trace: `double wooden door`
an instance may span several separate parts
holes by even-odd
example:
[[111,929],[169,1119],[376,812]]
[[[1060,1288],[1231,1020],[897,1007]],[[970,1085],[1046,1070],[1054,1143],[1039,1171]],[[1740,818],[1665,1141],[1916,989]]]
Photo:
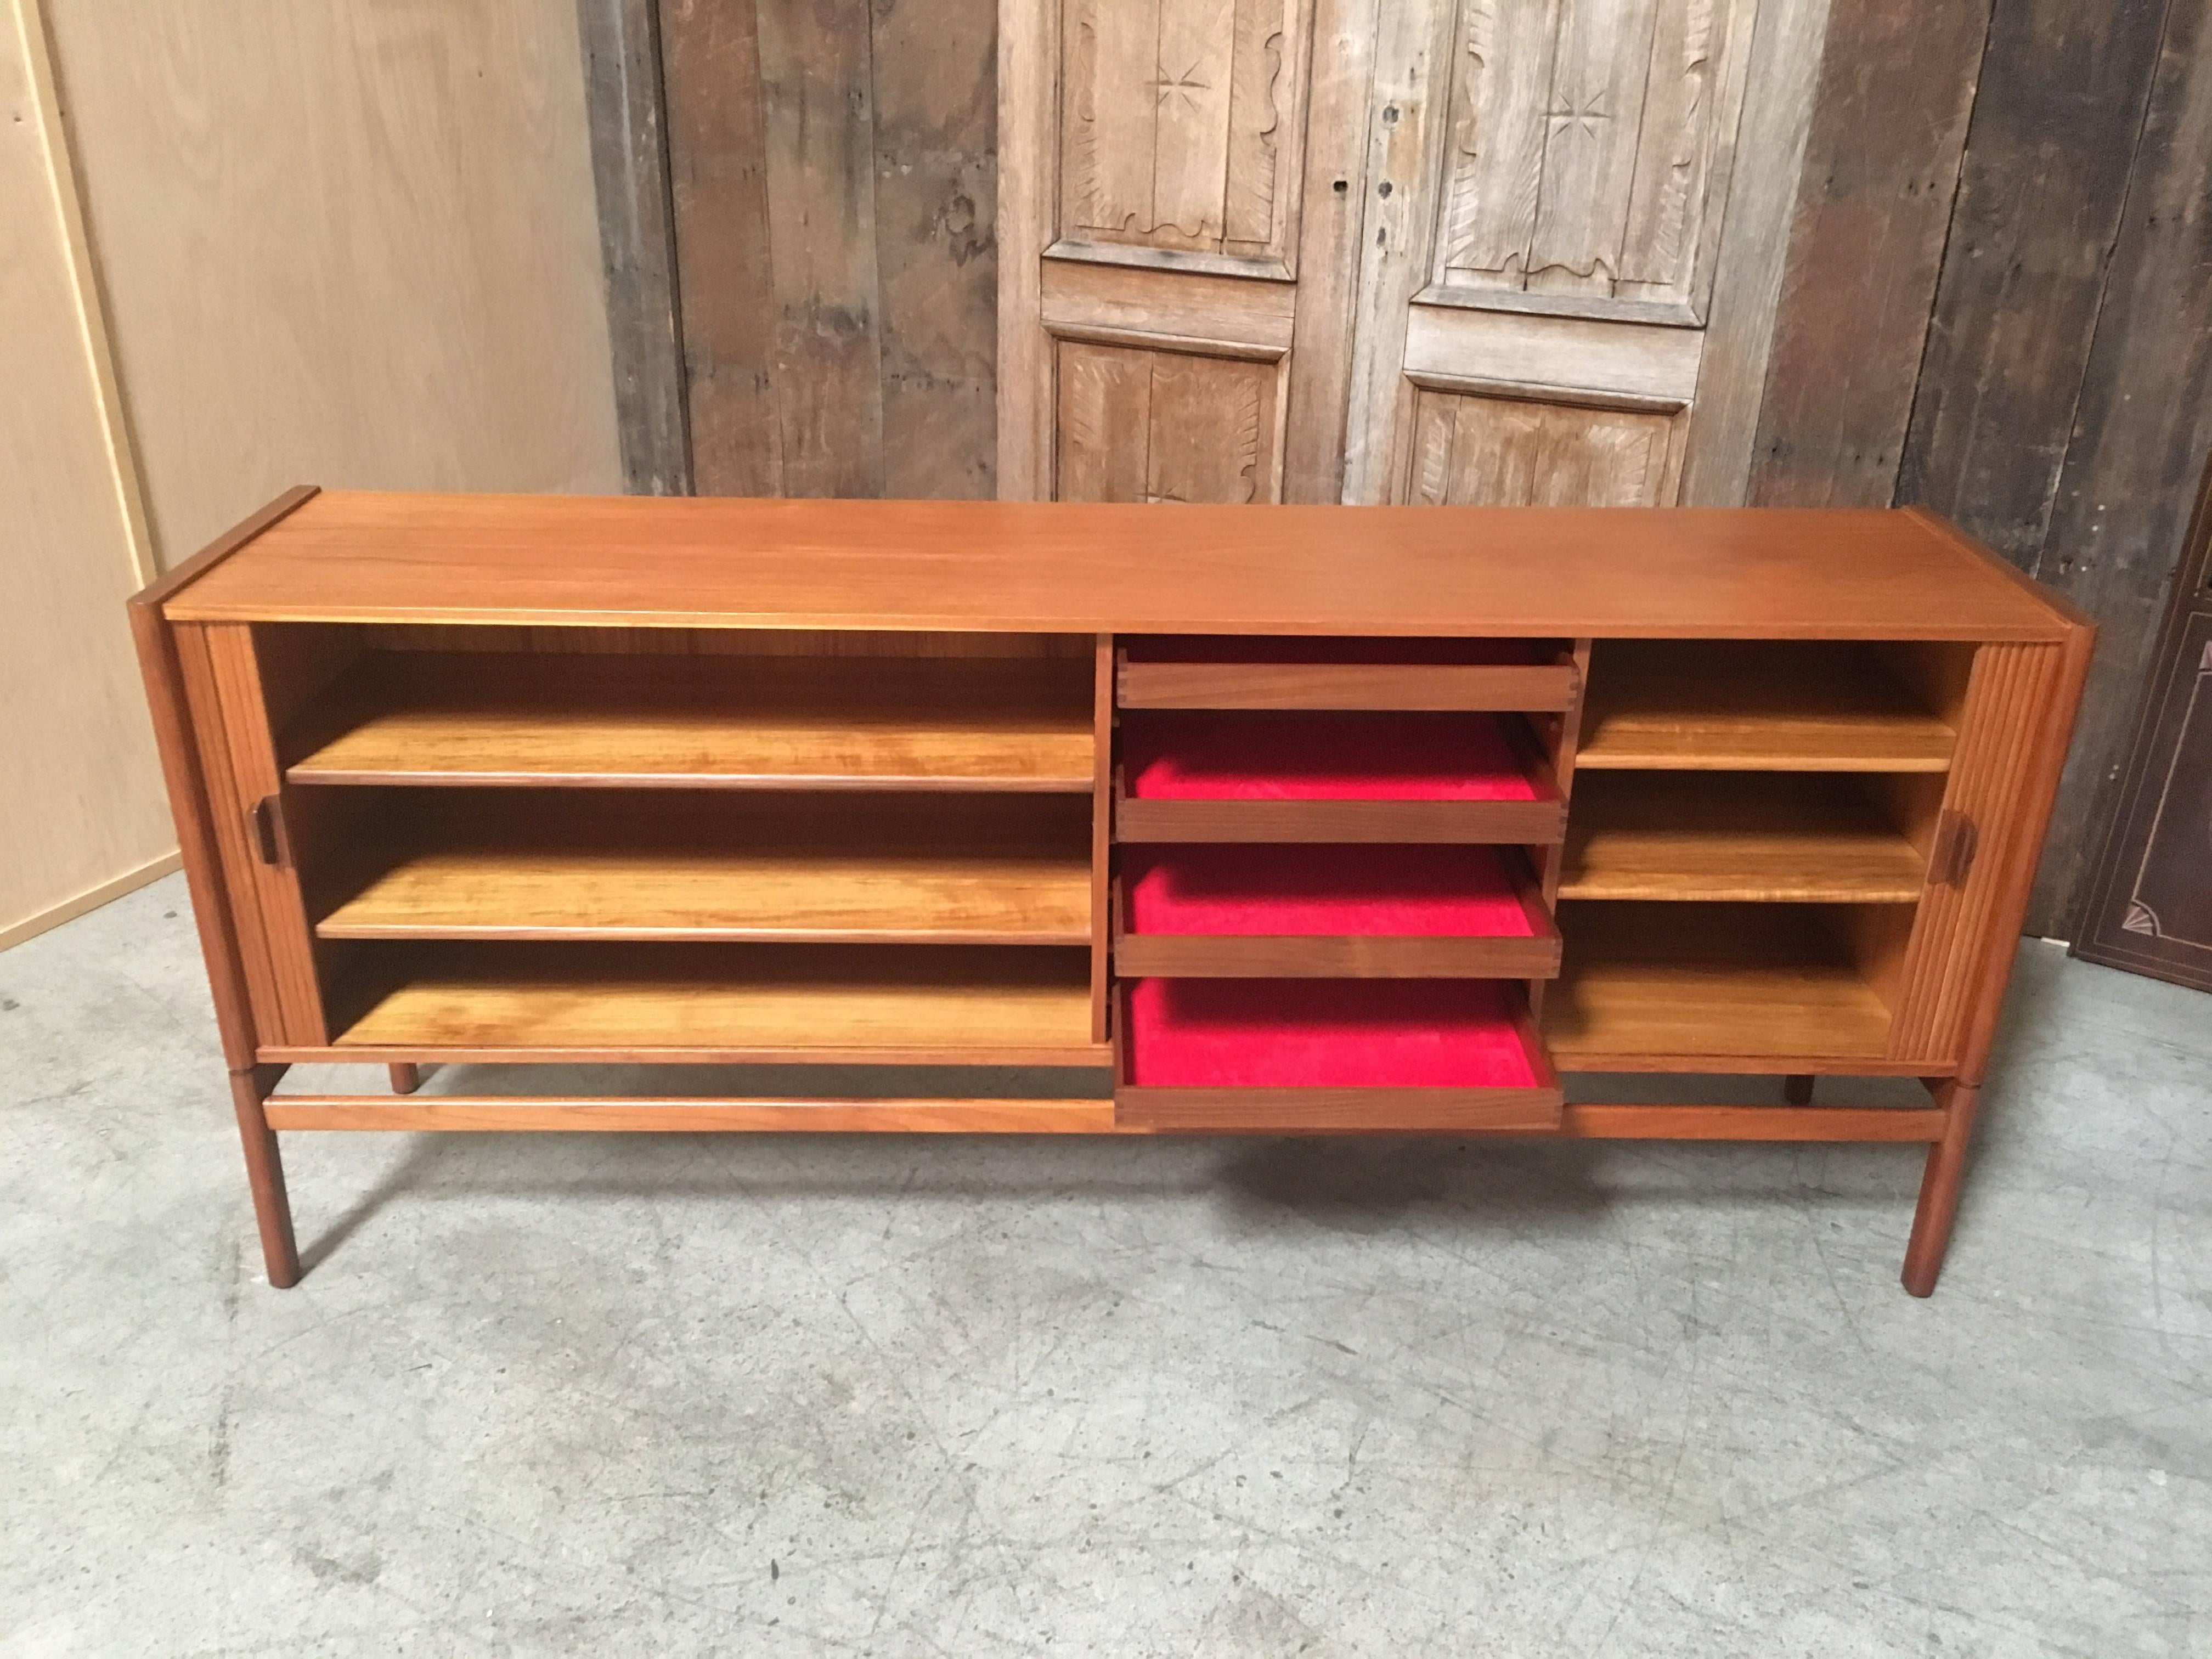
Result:
[[1081,500],[1633,504],[1740,501],[1820,32],[1814,0],[1002,0],[999,482],[1001,496]]

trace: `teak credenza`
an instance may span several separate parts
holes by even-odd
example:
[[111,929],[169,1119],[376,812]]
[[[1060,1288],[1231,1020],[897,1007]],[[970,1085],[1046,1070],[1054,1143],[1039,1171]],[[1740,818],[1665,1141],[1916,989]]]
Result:
[[[1923,1143],[1928,1148],[1904,1273],[1915,1294],[1932,1289],[1950,1228],[1979,1088],[2092,642],[2080,616],[1938,519],[1917,511],[1149,507],[288,493],[138,597],[134,622],[214,994],[270,1282],[297,1279],[277,1134],[311,1128],[1438,1133]],[[1112,1068],[1095,1098],[580,1097],[279,1094],[297,1062],[374,1062],[405,1095],[425,1062],[878,1062]],[[1564,1103],[1556,1071],[1771,1073],[1786,1103],[1759,1107]],[[1898,1074],[1923,1080],[1923,1107],[1844,1109],[1811,1103],[1816,1074]]]

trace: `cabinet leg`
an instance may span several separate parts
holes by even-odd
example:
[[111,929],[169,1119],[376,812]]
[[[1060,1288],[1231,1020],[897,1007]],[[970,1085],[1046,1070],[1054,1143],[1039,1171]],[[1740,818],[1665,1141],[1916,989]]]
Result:
[[288,1288],[297,1283],[301,1270],[276,1135],[268,1126],[263,1105],[266,1092],[260,1073],[234,1073],[230,1080],[269,1283],[276,1288]]
[[1784,1094],[1786,1103],[1794,1107],[1810,1106],[1814,1098],[1814,1079],[1812,1074],[1790,1074],[1784,1078]]
[[420,1087],[422,1078],[420,1066],[413,1063],[393,1063],[388,1066],[391,1087],[393,1092],[400,1094],[411,1094]]
[[1948,1114],[1943,1138],[1931,1146],[1927,1158],[1913,1225],[1901,1277],[1904,1286],[1912,1296],[1925,1297],[1932,1293],[1942,1267],[1954,1223],[1966,1154],[1978,1107],[1978,1085],[1966,1085],[1952,1079],[1937,1087],[1938,1100]]

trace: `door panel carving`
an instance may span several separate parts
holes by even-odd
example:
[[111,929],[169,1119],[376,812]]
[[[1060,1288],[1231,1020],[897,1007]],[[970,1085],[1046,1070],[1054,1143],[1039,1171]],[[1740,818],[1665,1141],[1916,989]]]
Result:
[[1679,463],[1680,412],[1580,407],[1419,387],[1414,392],[1408,474],[1399,499],[1413,504],[1649,506],[1671,500]]
[[1073,501],[1263,502],[1279,500],[1280,363],[1064,340],[1057,347],[1059,499]]
[[1578,297],[1583,315],[1618,314],[1621,304],[1664,307],[1674,321],[1701,321],[1711,270],[1698,256],[1710,199],[1722,190],[1740,105],[1748,0],[1463,0],[1455,38],[1443,196],[1430,301],[1552,309],[1544,295]]
[[1295,274],[1294,244],[1309,0],[1066,0],[1061,18],[1060,203],[1056,257],[1088,257],[1190,268],[1185,254],[1211,255],[1257,274],[1288,278]]

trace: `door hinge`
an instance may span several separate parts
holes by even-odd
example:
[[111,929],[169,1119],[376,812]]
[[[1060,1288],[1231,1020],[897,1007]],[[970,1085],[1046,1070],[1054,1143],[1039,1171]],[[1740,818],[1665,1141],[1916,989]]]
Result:
[[1978,848],[1978,830],[1972,818],[1947,807],[1939,812],[1935,841],[1935,854],[1930,865],[1930,880],[1936,884],[1962,886],[1971,872]]

